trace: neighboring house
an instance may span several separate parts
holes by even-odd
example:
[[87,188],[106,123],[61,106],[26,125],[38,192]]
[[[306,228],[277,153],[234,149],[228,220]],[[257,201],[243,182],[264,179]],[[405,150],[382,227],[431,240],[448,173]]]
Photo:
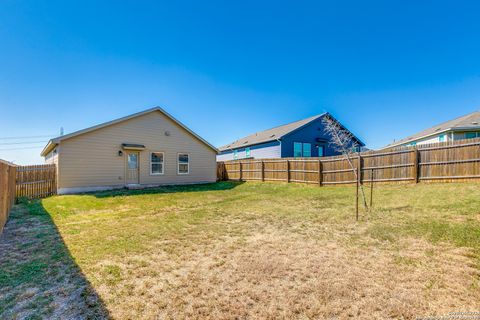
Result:
[[410,146],[442,142],[475,138],[480,137],[480,111],[477,111],[437,125],[406,138],[394,142],[384,147],[384,148],[389,148],[403,146]]
[[[331,138],[325,131],[322,122],[323,117],[328,116],[337,121],[328,112],[305,119],[263,131],[255,133],[219,148],[220,153],[217,157],[217,161],[222,161],[249,158],[272,158],[295,157],[320,157],[340,154],[330,144]],[[354,138],[360,147],[364,147],[364,143],[354,136]]]
[[216,182],[216,155],[218,150],[166,112],[161,108],[157,107],[148,110],[59,137],[50,140],[41,153],[47,163],[55,163],[57,167],[57,187],[60,194],[113,189],[128,186],[132,187]]

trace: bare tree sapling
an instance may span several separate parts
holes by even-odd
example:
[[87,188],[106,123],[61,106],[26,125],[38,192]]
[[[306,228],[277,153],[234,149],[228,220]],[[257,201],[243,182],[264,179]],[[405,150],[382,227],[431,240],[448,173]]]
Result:
[[[356,169],[353,163],[352,158],[354,152],[359,146],[357,141],[352,134],[334,119],[328,115],[322,118],[322,123],[324,127],[325,132],[331,136],[330,144],[335,150],[339,152],[344,156],[348,163],[354,173],[357,183],[360,178]],[[368,209],[366,198],[364,190],[363,185],[360,185],[364,208]]]

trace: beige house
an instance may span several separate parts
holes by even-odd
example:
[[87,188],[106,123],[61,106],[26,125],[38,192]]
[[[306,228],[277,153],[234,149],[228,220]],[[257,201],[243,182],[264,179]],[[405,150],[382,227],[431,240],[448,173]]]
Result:
[[164,185],[206,183],[216,181],[216,159],[217,149],[159,107],[155,107],[135,114],[52,139],[48,143],[41,153],[47,163],[55,163],[57,167],[57,182],[59,194],[104,190],[127,187],[133,188]]

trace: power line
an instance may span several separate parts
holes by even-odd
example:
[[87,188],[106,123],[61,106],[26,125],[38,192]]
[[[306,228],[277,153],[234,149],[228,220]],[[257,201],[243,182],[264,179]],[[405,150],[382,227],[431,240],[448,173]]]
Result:
[[20,136],[0,137],[0,140],[19,139],[23,139],[40,138],[48,138],[53,137],[56,135],[54,134],[51,135],[47,135],[29,136]]
[[14,142],[4,143],[0,143],[0,145],[11,145],[26,144],[41,143],[45,143],[45,141],[32,141],[28,142]]
[[45,147],[42,145],[38,146],[26,147],[16,148],[12,148],[0,149],[0,151],[5,151],[20,150],[33,149],[37,149],[37,148],[39,149]]

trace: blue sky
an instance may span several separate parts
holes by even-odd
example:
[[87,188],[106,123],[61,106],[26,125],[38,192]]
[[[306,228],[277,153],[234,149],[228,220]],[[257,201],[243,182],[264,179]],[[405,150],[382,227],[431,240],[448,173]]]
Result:
[[61,126],[67,133],[158,105],[164,108],[214,145],[222,145],[250,133],[327,111],[334,115],[373,149],[437,123],[480,109],[480,3],[476,1],[137,1],[39,1],[1,0],[0,8],[0,158],[21,163],[42,163],[39,153],[47,138],[3,139],[9,137],[57,135]]

